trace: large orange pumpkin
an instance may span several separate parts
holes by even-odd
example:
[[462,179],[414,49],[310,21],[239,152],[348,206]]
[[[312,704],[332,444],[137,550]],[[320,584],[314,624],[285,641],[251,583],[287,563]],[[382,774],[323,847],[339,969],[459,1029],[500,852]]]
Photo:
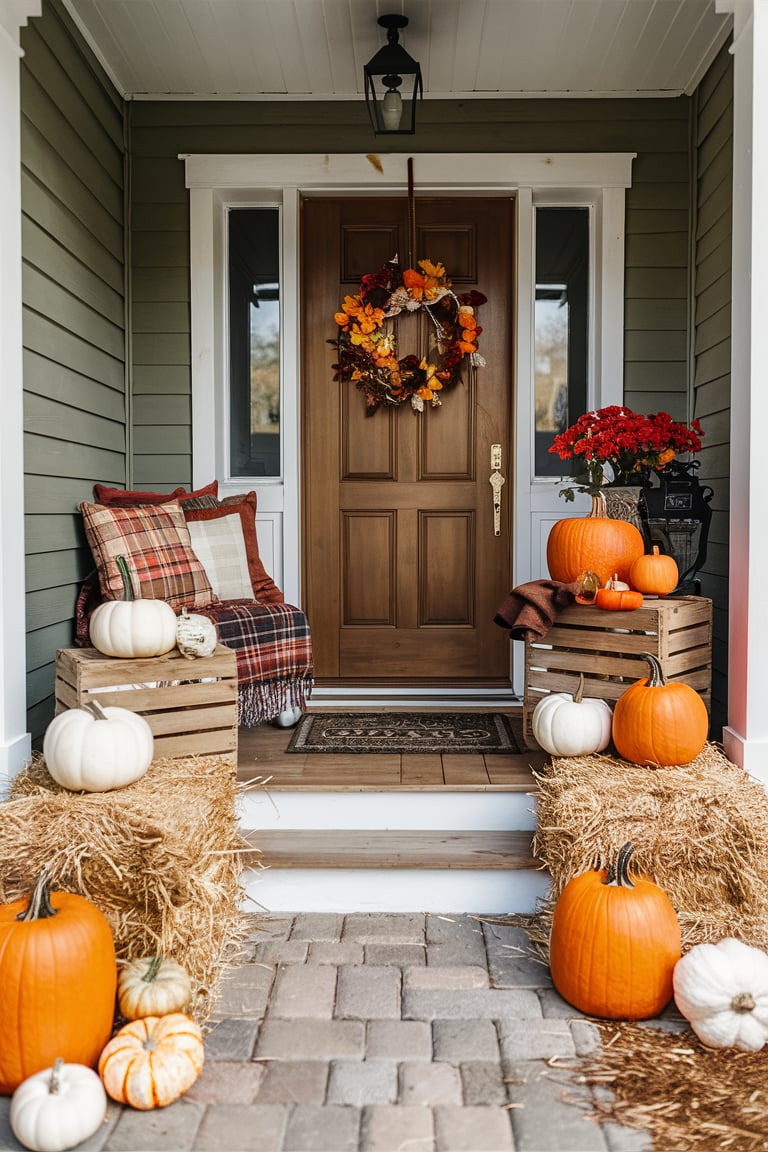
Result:
[[58,891],[50,893],[48,877],[41,875],[31,896],[0,906],[0,1094],[10,1094],[28,1077],[52,1065],[58,1056],[67,1063],[95,1066],[113,1027],[117,978],[115,951],[109,924],[97,907],[80,895]]
[[637,764],[652,766],[666,766],[687,764],[703,750],[708,736],[709,718],[706,706],[698,693],[690,686],[682,682],[669,682],[665,679],[661,665],[656,657],[647,653],[642,655],[650,667],[650,677],[637,681],[625,690],[615,705],[612,729],[613,742],[620,757]]
[[614,869],[589,871],[569,880],[555,906],[550,943],[550,964],[553,982],[561,997],[586,1015],[615,1019],[645,1019],[657,1015],[673,997],[673,971],[682,951],[680,931],[674,908],[663,890],[645,877],[630,877],[631,843],[620,849]]
[[632,562],[644,554],[644,542],[641,534],[633,524],[607,517],[605,513],[605,498],[601,495],[592,498],[592,508],[588,516],[562,519],[553,524],[547,543],[547,565],[552,579],[566,583],[575,582],[586,569],[596,573],[602,586],[615,573],[621,581],[628,581]]

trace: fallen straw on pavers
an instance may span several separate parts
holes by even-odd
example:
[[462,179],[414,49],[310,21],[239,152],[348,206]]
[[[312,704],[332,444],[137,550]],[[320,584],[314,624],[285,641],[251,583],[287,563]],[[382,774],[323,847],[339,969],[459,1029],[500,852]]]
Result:
[[554,903],[571,876],[612,862],[620,845],[630,840],[635,847],[634,862],[636,870],[654,880],[669,895],[680,921],[684,950],[696,943],[733,935],[756,947],[768,947],[768,798],[764,786],[728,760],[717,745],[709,743],[691,765],[649,769],[606,755],[551,759],[538,775],[538,823],[533,849],[552,876],[551,898],[531,934],[545,944]]
[[705,1048],[692,1032],[677,1033],[629,1022],[598,1022],[602,1044],[575,1069],[577,1082],[591,1087],[592,1096],[585,1100],[576,1088],[568,1091],[568,1096],[591,1108],[596,1119],[648,1131],[658,1152],[755,1152],[765,1149],[768,1138],[768,1093],[765,1088],[768,1057],[765,1050],[757,1053]]
[[213,1009],[224,971],[238,956],[241,943],[252,929],[252,920],[242,910],[244,891],[241,885],[242,853],[255,851],[239,836],[236,800],[239,789],[232,766],[221,759],[156,759],[142,779],[123,789],[99,793],[73,793],[60,788],[49,775],[42,757],[36,754],[30,766],[14,778],[9,799],[0,806],[0,898],[6,902],[29,893],[37,876],[45,868],[56,887],[82,894],[99,907],[111,926],[119,959],[160,953],[181,963],[190,974],[195,990],[192,1013],[203,1024]]

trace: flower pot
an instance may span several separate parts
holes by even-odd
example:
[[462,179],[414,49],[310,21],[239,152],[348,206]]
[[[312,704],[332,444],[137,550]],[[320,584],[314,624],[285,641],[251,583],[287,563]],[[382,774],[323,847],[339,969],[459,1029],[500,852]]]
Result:
[[613,519],[626,521],[633,524],[645,538],[646,532],[639,508],[640,497],[643,490],[642,486],[620,486],[606,485],[603,489],[603,494],[605,498],[607,516]]

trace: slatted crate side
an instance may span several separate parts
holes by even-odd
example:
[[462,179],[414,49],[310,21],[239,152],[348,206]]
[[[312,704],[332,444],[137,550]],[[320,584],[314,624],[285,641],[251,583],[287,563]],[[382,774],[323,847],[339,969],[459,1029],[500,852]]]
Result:
[[220,644],[211,656],[187,660],[176,649],[161,656],[146,658],[119,658],[107,656],[93,648],[60,649],[57,653],[57,674],[80,689],[89,691],[113,685],[130,683],[147,684],[165,680],[198,681],[205,678],[236,680],[236,660],[232,650]]
[[221,645],[212,656],[188,660],[176,652],[149,659],[122,659],[106,657],[94,649],[61,650],[57,653],[56,712],[80,705],[95,698],[102,706],[126,708],[143,716],[153,732],[156,758],[201,755],[217,756],[237,766],[237,672],[235,652]]
[[531,718],[536,705],[542,697],[554,692],[575,693],[581,673],[585,680],[584,694],[614,703],[630,684],[649,674],[642,653],[650,652],[660,660],[665,677],[687,683],[698,691],[709,710],[711,700],[712,604],[707,598],[691,597],[651,603],[631,612],[603,613],[598,609],[575,605],[560,613],[555,624],[540,641],[526,643],[523,721],[525,738],[531,737]]

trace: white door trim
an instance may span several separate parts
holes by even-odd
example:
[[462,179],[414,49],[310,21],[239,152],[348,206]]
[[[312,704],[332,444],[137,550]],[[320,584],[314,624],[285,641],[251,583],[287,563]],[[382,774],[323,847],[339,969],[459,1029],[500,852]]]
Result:
[[23,446],[23,405],[20,144],[20,60],[19,29],[32,16],[40,15],[41,0],[17,0],[0,6],[0,138],[3,142],[3,163],[0,172],[0,359],[3,375],[3,413],[0,422],[0,520],[2,543],[0,550],[0,796],[8,782],[31,758],[31,736],[26,730],[25,583],[24,508],[19,496],[24,490]]
[[[299,215],[302,196],[335,192],[358,195],[404,194],[407,159],[401,155],[343,155],[183,155],[190,194],[193,484],[199,487],[215,476],[225,492],[256,488],[259,503],[258,526],[265,562],[291,602],[300,604],[300,444]],[[413,157],[417,193],[490,194],[515,196],[517,237],[515,279],[516,318],[515,403],[514,583],[518,584],[544,575],[542,541],[550,523],[565,514],[557,495],[560,481],[534,479],[531,425],[533,402],[533,213],[536,202],[587,204],[592,209],[593,333],[590,380],[590,406],[623,402],[624,201],[635,153],[487,154],[471,155],[425,154]],[[281,206],[283,327],[282,340],[282,399],[283,475],[279,481],[232,480],[228,473],[225,420],[226,344],[222,312],[224,296],[224,220],[227,206],[271,203]]]

